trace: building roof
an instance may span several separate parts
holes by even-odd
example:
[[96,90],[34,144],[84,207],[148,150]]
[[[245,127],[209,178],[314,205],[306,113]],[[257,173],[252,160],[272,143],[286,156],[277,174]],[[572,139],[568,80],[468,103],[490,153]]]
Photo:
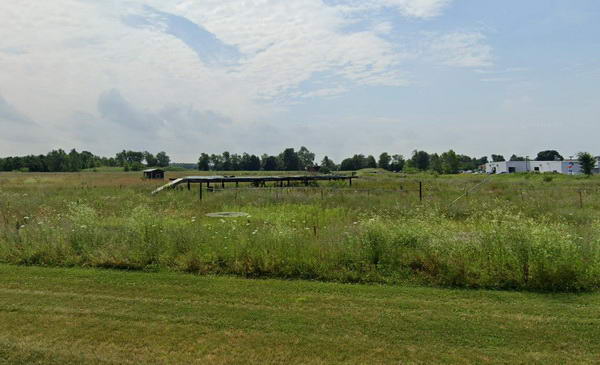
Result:
[[164,172],[164,170],[156,168],[152,168],[154,169],[149,169],[143,170],[144,173],[149,172]]

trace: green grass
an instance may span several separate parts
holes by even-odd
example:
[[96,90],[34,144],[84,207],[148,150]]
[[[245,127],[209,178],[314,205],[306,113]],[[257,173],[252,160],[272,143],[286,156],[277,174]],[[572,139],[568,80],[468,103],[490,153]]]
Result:
[[[76,266],[237,275],[246,277],[289,278],[344,282],[362,282],[396,284],[418,284],[453,287],[517,289],[537,291],[590,291],[600,287],[600,199],[600,179],[553,175],[551,181],[540,175],[492,176],[457,176],[407,175],[365,170],[351,189],[344,184],[333,183],[311,188],[300,187],[241,190],[231,189],[205,194],[202,202],[198,201],[197,191],[175,190],[153,196],[148,193],[162,182],[142,180],[138,173],[0,174],[0,262],[16,264],[71,267]],[[239,211],[250,213],[250,217],[224,220],[205,217],[206,212]],[[465,190],[483,182],[478,188],[451,205]],[[419,181],[423,182],[425,198],[421,203],[417,190]]]
[[428,363],[523,363],[595,363],[600,357],[600,294],[550,294],[326,283],[302,281],[249,280],[226,277],[212,277],[170,273],[152,273],[81,269],[56,269],[0,265],[0,364],[160,364],[177,363],[252,364],[297,363],[301,364]]

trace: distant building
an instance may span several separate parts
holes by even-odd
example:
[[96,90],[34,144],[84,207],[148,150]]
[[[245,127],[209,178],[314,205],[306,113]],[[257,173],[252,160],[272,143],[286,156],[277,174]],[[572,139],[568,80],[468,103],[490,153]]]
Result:
[[164,179],[164,170],[160,169],[148,169],[143,171],[144,177],[144,178],[149,179]]
[[[582,170],[580,165],[577,160],[551,161],[531,161],[514,161],[492,162],[486,164],[485,167],[486,173],[491,174],[515,173],[524,172],[554,173],[567,174],[581,174]],[[596,173],[600,172],[599,163],[600,157],[597,157],[596,167],[593,172]]]

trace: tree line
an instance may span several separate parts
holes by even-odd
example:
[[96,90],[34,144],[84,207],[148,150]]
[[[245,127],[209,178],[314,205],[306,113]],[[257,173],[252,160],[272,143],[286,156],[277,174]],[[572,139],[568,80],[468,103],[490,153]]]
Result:
[[[371,155],[356,154],[337,163],[327,156],[320,161],[315,161],[315,154],[303,146],[299,149],[287,148],[277,155],[264,154],[260,156],[246,153],[240,154],[225,152],[218,154],[201,153],[196,164],[178,164],[190,168],[197,168],[202,171],[318,171],[322,173],[357,170],[365,168],[378,168],[395,172],[408,172],[429,171],[441,174],[454,174],[464,171],[476,171],[488,162],[488,157],[472,157],[457,153],[452,150],[439,154],[416,150],[407,158],[400,154],[381,153],[377,158]],[[167,167],[171,165],[170,157],[163,151],[155,155],[147,151],[138,151],[124,150],[111,157],[101,157],[86,151],[79,152],[73,148],[68,154],[62,148],[43,155],[34,155],[0,158],[0,171],[63,172],[73,172],[100,167],[121,167],[126,171],[138,171],[147,167]],[[538,153],[534,160],[542,161],[565,160],[556,150],[546,150]],[[590,153],[576,156],[585,171],[594,167],[596,160]],[[491,154],[491,161],[497,162],[506,161],[503,155]],[[530,158],[513,154],[508,161],[524,161]]]
[[109,158],[95,155],[88,151],[79,152],[74,148],[68,153],[61,149],[57,149],[43,155],[13,156],[4,158],[0,158],[0,171],[19,171],[42,172],[73,172],[100,167],[121,167],[125,170],[137,171],[147,167],[167,167],[170,163],[170,157],[164,152],[160,152],[155,155],[146,151],[128,151],[124,150]]
[[365,168],[380,168],[390,171],[432,171],[450,174],[466,170],[476,170],[489,161],[487,157],[475,158],[455,153],[453,150],[439,154],[435,153],[431,154],[424,151],[414,151],[411,157],[407,159],[402,154],[390,154],[386,152],[382,153],[376,158],[371,155],[356,154],[343,160],[338,164],[326,155],[319,163],[315,162],[315,154],[303,146],[297,151],[293,148],[287,148],[277,155],[264,154],[260,156],[244,153],[240,155],[227,152],[220,154],[212,154],[202,153],[198,161],[198,169],[202,171],[290,171],[311,170],[326,173],[339,170],[344,171],[357,170]]

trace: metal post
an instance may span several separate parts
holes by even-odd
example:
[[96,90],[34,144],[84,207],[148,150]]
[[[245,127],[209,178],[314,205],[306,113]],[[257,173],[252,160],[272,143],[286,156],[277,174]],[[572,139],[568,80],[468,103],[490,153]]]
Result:
[[423,186],[421,180],[419,183],[419,197],[421,203],[423,200]]
[[190,191],[191,189],[190,182],[188,179],[187,184],[187,190]]
[[203,199],[203,191],[202,187],[203,185],[200,181],[199,188],[199,200],[202,201]]

